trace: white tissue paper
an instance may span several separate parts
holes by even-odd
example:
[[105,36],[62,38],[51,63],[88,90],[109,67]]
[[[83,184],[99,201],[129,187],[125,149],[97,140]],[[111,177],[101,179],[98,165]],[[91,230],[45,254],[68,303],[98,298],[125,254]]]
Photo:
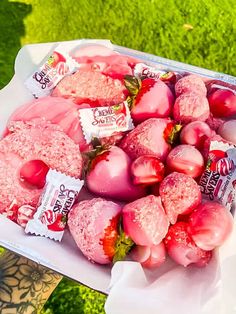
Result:
[[198,268],[194,266],[190,266],[186,268],[179,266],[170,261],[165,264],[155,271],[144,271],[141,265],[135,262],[118,262],[113,267],[109,293],[105,307],[106,314],[201,314],[232,314],[236,313],[236,221],[232,235],[221,248],[217,251],[209,264],[204,268]]

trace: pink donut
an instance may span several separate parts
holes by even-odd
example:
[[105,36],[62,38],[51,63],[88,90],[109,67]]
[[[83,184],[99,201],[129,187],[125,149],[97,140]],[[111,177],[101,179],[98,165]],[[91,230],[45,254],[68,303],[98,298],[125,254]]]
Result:
[[[39,159],[47,164],[51,168],[77,178],[80,178],[82,171],[82,159],[79,148],[69,137],[59,130],[57,126],[53,125],[42,120],[38,120],[24,123],[20,121],[16,122],[12,122],[9,129],[11,133],[0,141],[0,169],[1,173],[0,180],[0,214],[4,212],[6,216],[14,207],[16,212],[20,206],[27,205],[36,207],[42,190],[30,187],[20,179],[20,170],[24,163],[30,160]],[[12,215],[12,219],[16,220],[16,215]]]

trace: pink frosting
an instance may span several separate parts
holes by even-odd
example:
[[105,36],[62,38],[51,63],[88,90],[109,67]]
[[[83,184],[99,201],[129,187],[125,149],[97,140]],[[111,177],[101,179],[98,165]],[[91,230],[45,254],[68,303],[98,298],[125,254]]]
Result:
[[111,219],[119,215],[121,211],[121,206],[111,201],[106,200],[101,198],[92,198],[94,199],[82,201],[73,207],[69,214],[68,223],[69,229],[78,247],[87,258],[92,261],[102,264],[106,264],[111,262],[107,255],[104,252],[101,240],[104,238],[104,231],[110,224]]
[[206,97],[202,95],[192,92],[188,92],[190,93],[186,93],[182,94],[176,99],[173,110],[173,115],[175,120],[181,122],[185,124],[194,121],[198,120],[201,121],[205,121],[209,116],[210,110],[208,101]]

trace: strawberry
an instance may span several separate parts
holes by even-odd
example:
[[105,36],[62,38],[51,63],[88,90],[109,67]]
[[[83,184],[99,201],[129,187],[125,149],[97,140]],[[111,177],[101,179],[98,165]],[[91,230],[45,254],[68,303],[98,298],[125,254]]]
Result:
[[55,51],[54,51],[52,55],[49,59],[48,63],[52,65],[51,66],[55,68],[59,62],[64,62],[62,63],[66,62],[66,61],[65,57],[61,54]]
[[226,89],[219,89],[209,95],[208,99],[211,113],[216,117],[226,117],[226,118],[234,116],[236,113],[236,92]]
[[174,172],[165,177],[165,179],[161,182],[159,190],[160,196],[164,206],[166,212],[172,225],[177,221],[178,215],[185,215],[191,212],[200,204],[201,200],[201,194],[200,189],[195,180],[191,177],[182,173]]
[[191,91],[190,92],[181,94],[179,97],[177,97],[173,107],[173,114],[174,120],[181,122],[183,124],[187,124],[194,121],[205,121],[209,118],[210,112],[208,101],[205,95],[199,94],[195,92]]
[[162,181],[164,177],[165,169],[164,165],[159,159],[154,156],[150,155],[143,155],[145,156],[141,156],[134,160],[131,166],[131,174],[133,178],[133,184],[137,185],[140,184],[150,185],[158,182]]
[[180,140],[182,144],[186,144],[195,146],[198,149],[203,149],[205,141],[212,136],[212,131],[208,125],[208,124],[202,121],[193,121],[182,128],[180,135]]
[[23,165],[20,170],[20,177],[21,181],[25,182],[34,187],[39,189],[44,187],[44,186],[46,182],[46,177],[48,170],[49,172],[49,167],[41,160],[30,160]]
[[143,122],[137,126],[125,136],[121,142],[120,146],[132,159],[136,159],[140,156],[147,155],[152,155],[158,158],[164,162],[171,148],[169,141],[170,135],[173,129],[174,125],[171,120],[167,119],[156,118],[152,118]]
[[51,224],[47,225],[47,228],[52,231],[56,232],[60,232],[64,230],[66,226],[66,217],[62,214],[61,213],[56,216],[56,220]]
[[220,204],[216,202],[207,202],[200,205],[194,210],[190,216],[189,220],[189,224],[188,231],[198,247],[205,250],[211,250],[223,244],[228,237],[231,233],[233,229],[233,217],[227,208]]
[[128,155],[120,148],[115,146],[112,146],[108,149],[103,150],[100,146],[101,151],[97,148],[93,155],[91,160],[86,177],[86,183],[89,190],[94,193],[98,195],[116,199],[124,201],[131,201],[146,194],[145,189],[141,187],[133,185],[130,176],[130,171],[131,161]]
[[132,259],[133,260],[140,263],[145,268],[147,268],[152,269],[160,267],[165,261],[166,257],[166,251],[165,246],[162,242],[157,245],[154,245],[150,247],[146,246],[142,246],[138,245],[134,247],[131,251],[130,255]]
[[212,251],[206,251],[198,247],[193,240],[188,232],[188,224],[185,222],[179,222],[174,225],[170,227],[168,232],[164,240],[165,245],[168,253],[171,258],[177,263],[186,267],[191,264],[194,264],[199,267],[203,267],[208,264],[212,256]]
[[182,94],[192,92],[196,93],[203,96],[206,96],[207,90],[203,80],[199,76],[191,74],[186,76],[185,76],[178,80],[178,81],[175,85],[175,89],[176,97],[180,96]]
[[188,145],[182,144],[177,146],[171,150],[171,151],[167,157],[166,162],[168,171],[171,172],[175,171],[179,172],[184,173],[194,178],[196,178],[200,176],[204,170],[204,160],[202,154],[194,147],[190,145]]
[[124,234],[120,225],[120,220],[121,206],[111,201],[100,198],[93,198],[93,199],[80,202],[71,209],[68,216],[68,223],[69,229],[78,247],[88,259],[94,262],[102,264],[108,264],[124,258],[133,245],[132,240]]
[[126,107],[124,103],[122,103],[112,106],[112,108],[114,111],[116,115],[121,114],[127,115],[126,114]]
[[138,199],[133,202],[126,204],[123,208],[122,214],[123,220],[124,231],[137,245],[148,246],[156,245],[160,243],[165,236],[168,230],[169,223],[168,218],[166,214],[162,205],[160,197],[157,197],[153,195],[148,195],[148,196]]
[[140,83],[135,82],[135,88],[132,84],[135,79],[129,76],[126,76],[125,84],[132,96],[131,107],[131,115],[134,121],[138,123],[145,121],[146,119],[158,117],[163,118],[170,116],[174,101],[174,97],[171,91],[167,85],[160,80],[155,80],[151,78],[146,78],[138,82]]
[[236,145],[236,120],[234,119],[235,120],[230,120],[225,122],[220,126],[218,130],[218,134],[227,141],[231,142],[232,144]]

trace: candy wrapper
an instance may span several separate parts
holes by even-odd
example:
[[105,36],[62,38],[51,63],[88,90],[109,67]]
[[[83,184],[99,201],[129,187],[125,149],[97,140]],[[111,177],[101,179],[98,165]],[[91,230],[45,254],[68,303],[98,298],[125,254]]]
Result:
[[177,77],[179,78],[181,77],[180,74],[173,72],[169,72],[161,70],[152,66],[148,66],[147,64],[142,63],[138,63],[137,65],[136,63],[134,70],[134,74],[135,76],[143,79],[146,78],[151,78],[156,80],[160,79],[163,81],[169,82],[171,83],[175,83],[177,79]]
[[78,179],[72,178],[54,170],[49,170],[46,179],[46,184],[43,191],[36,213],[34,215],[33,219],[28,222],[26,226],[25,232],[38,235],[47,237],[56,240],[61,241],[64,231],[66,224],[67,219],[67,215],[74,203],[83,185],[83,181]]
[[111,136],[118,132],[123,132],[134,129],[134,126],[130,114],[129,108],[127,103],[125,100],[122,104],[115,105],[108,107],[90,108],[80,109],[79,111],[82,128],[85,139],[88,144],[90,143],[93,138],[102,138]]
[[74,72],[79,66],[77,62],[69,56],[69,54],[59,44],[56,49],[52,53],[49,57],[38,70],[32,73],[32,74],[25,82],[26,87],[31,91],[35,98],[46,96],[50,94],[52,90],[59,82],[62,78]]
[[206,169],[203,174],[201,178],[199,183],[203,197],[208,200],[213,201],[217,201],[219,202],[233,212],[234,211],[234,207],[236,187],[236,147],[232,145],[225,143],[216,141],[212,141],[210,145],[210,149]]

